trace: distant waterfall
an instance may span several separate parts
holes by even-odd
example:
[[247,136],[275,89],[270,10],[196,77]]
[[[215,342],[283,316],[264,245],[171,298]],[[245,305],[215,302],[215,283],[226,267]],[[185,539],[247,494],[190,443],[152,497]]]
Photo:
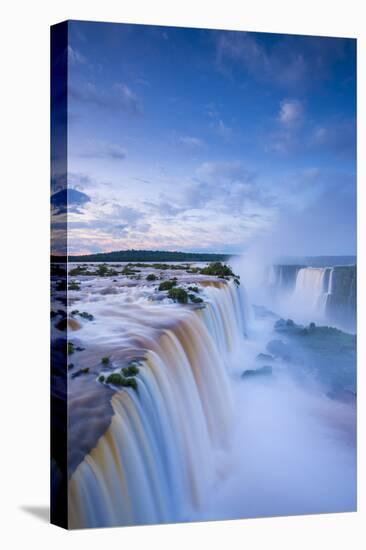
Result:
[[164,330],[158,339],[149,338],[143,342],[147,352],[138,379],[138,393],[130,389],[116,392],[111,400],[114,413],[110,426],[94,448],[78,466],[69,483],[69,527],[74,528],[171,522],[191,519],[199,508],[207,489],[217,478],[217,454],[229,447],[232,417],[232,399],[225,359],[243,337],[244,323],[239,291],[232,282],[204,288],[209,300],[205,308],[194,310],[178,306],[179,320],[173,328]]
[[297,275],[294,292],[295,299],[300,299],[308,310],[325,314],[328,296],[331,292],[332,284],[332,278],[333,268],[323,268],[307,267],[299,269]]

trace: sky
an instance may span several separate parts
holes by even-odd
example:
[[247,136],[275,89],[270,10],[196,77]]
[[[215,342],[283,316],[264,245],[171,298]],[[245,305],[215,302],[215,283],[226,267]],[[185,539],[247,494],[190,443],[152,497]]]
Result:
[[238,253],[264,242],[277,247],[286,255],[354,254],[356,245],[355,227],[356,205],[356,41],[351,39],[119,24],[70,21],[68,25],[68,147],[67,174],[56,161],[52,165],[52,217],[54,232],[54,249],[57,253],[57,230],[67,217],[69,254],[83,254],[114,250],[143,249]]

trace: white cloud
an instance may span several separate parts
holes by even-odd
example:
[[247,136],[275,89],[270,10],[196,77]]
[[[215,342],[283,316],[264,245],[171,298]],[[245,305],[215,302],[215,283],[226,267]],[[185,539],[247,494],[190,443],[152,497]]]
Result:
[[303,115],[303,106],[300,100],[294,99],[289,99],[281,102],[280,107],[279,116],[279,120],[283,125],[288,126],[292,126],[297,124],[301,122]]
[[189,147],[195,148],[199,148],[205,145],[205,142],[201,139],[196,137],[190,136],[184,136],[180,137],[180,142],[185,145]]
[[73,48],[69,45],[67,49],[68,57],[68,62],[72,65],[74,65],[86,63],[86,59],[77,49]]
[[218,135],[226,141],[230,141],[231,137],[232,139],[233,130],[232,128],[224,123],[223,120],[220,119],[215,122],[211,124],[211,126],[215,131]]

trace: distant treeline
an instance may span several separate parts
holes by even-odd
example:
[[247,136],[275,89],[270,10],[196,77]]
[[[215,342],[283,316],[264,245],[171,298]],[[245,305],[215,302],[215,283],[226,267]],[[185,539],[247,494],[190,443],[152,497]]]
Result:
[[[226,261],[232,256],[223,254],[195,253],[191,253],[172,251],[162,251],[136,250],[132,250],[108,252],[109,253],[101,253],[86,255],[77,255],[68,257],[68,262],[74,262],[78,263],[83,262],[209,262]],[[51,259],[52,262],[64,263],[66,258],[53,256]]]

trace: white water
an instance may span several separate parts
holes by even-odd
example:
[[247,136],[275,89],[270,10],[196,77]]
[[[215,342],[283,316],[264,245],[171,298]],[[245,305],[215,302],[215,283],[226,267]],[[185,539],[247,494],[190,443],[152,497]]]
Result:
[[325,315],[326,302],[328,293],[328,284],[326,289],[325,280],[329,270],[328,268],[322,268],[306,267],[299,270],[296,280],[294,294],[294,299],[302,309],[308,310],[310,312],[316,312],[321,315]]
[[281,316],[295,318],[298,322],[307,323],[313,321],[328,324],[329,320],[327,314],[327,305],[329,296],[332,292],[333,268],[325,267],[307,267],[298,269],[293,285],[282,285],[282,279],[281,272],[275,277],[271,271],[268,283],[269,292],[268,301],[268,305],[278,312]]
[[[243,314],[242,298],[234,284],[219,284],[203,288],[207,308],[197,310],[170,304],[152,304],[146,300],[150,288],[128,289],[120,295],[104,295],[102,301],[92,294],[85,297],[88,311],[107,314],[102,323],[104,334],[100,334],[98,325],[89,324],[84,328],[91,341],[106,342],[117,350],[119,341],[125,346],[131,332],[135,335],[130,343],[148,350],[138,378],[139,394],[130,389],[118,391],[112,399],[114,414],[110,427],[72,475],[69,488],[69,526],[73,528],[264,516],[270,515],[327,512],[353,510],[355,505],[355,458],[352,432],[354,425],[354,410],[347,405],[329,400],[316,389],[300,388],[283,365],[279,365],[273,380],[242,381],[239,376],[246,368],[256,368],[255,359],[271,337],[272,320],[252,321],[248,328]],[[298,293],[320,287],[321,273],[300,277]],[[167,318],[174,321],[171,327],[160,330]],[[123,325],[116,330],[116,320]],[[249,340],[243,336],[249,331]]]
[[167,313],[178,321],[172,329],[166,329],[157,340],[145,334],[145,344],[148,350],[144,366],[140,370],[138,395],[132,390],[119,391],[112,399],[114,414],[110,428],[73,474],[70,484],[69,509],[70,527],[89,527],[181,521],[195,516],[217,475],[218,457],[229,445],[233,414],[232,393],[225,361],[242,340],[244,323],[238,289],[232,283],[204,288],[208,303],[206,308],[193,311],[178,306],[168,309]]

